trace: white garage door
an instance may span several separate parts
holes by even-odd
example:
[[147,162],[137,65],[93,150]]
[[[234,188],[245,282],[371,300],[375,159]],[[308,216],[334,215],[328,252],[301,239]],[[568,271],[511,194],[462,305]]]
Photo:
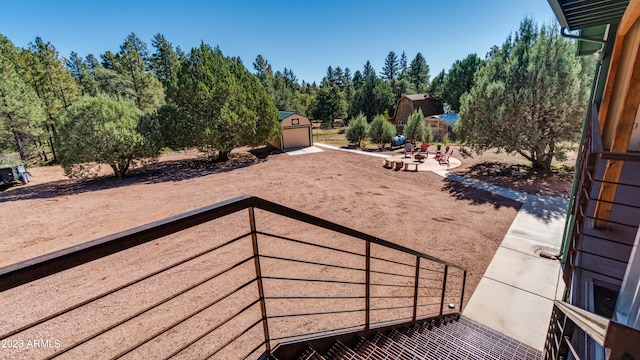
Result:
[[289,128],[283,130],[283,149],[285,149],[310,146],[309,134],[310,128],[305,127],[303,128]]

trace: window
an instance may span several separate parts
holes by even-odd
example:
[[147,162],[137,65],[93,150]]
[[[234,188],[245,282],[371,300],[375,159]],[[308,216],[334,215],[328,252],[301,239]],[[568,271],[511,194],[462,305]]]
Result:
[[611,288],[614,286],[605,283],[601,281],[594,280],[593,289],[594,308],[594,312],[599,315],[603,316],[609,319],[613,318],[613,316],[619,291]]

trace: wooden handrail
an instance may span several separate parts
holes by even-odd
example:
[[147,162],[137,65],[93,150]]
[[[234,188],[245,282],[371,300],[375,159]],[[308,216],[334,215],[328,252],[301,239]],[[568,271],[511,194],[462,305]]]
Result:
[[[610,349],[608,360],[636,359],[640,358],[640,330],[634,329],[583,309],[577,307],[563,301],[555,300],[554,304],[558,310],[562,312],[576,327],[581,329],[585,334],[597,343],[604,348]],[[568,340],[567,345],[570,351],[576,356],[575,351]]]
[[575,325],[584,331],[587,335],[595,340],[599,345],[604,346],[604,342],[608,325],[610,320],[603,317],[567,303],[563,301],[555,300],[554,303],[562,313],[568,317]]

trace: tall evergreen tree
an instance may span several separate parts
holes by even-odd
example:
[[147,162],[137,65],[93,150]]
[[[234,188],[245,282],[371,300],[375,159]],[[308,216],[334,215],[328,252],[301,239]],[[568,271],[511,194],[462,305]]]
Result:
[[345,87],[346,83],[343,70],[342,70],[340,66],[339,66],[335,68],[334,73],[334,82],[338,87],[341,91],[343,91]]
[[411,62],[410,68],[408,71],[409,80],[414,85],[415,91],[419,93],[426,92],[428,87],[429,79],[429,67],[427,64],[425,59],[421,53],[418,53],[415,58]]
[[115,54],[109,50],[108,49],[105,53],[100,55],[101,59],[102,59],[101,63],[102,67],[107,68],[105,69],[115,70],[117,59],[117,58],[116,54]]
[[245,67],[239,58],[231,58],[227,60],[227,65],[237,81],[237,91],[230,100],[231,105],[238,118],[243,124],[235,135],[238,146],[244,145],[255,146],[262,144],[267,140],[277,138],[280,134],[280,124],[278,120],[278,112],[271,98],[267,93],[260,82],[259,78],[249,72]]
[[180,60],[172,45],[162,34],[159,33],[154,35],[152,42],[152,46],[156,49],[149,59],[149,67],[156,77],[163,85],[165,89],[168,87],[169,82],[175,81],[176,74],[180,64]]
[[453,110],[459,110],[460,106],[460,97],[465,93],[469,91],[473,85],[474,75],[481,65],[482,62],[476,54],[471,54],[462,60],[456,60],[449,71],[440,89],[439,99],[450,104]]
[[19,154],[22,161],[26,163],[29,160],[30,150],[34,141],[43,131],[43,124],[45,119],[40,100],[33,89],[29,85],[24,82],[15,69],[12,63],[0,53],[0,149],[10,147],[16,150]]
[[147,65],[148,64],[149,54],[146,44],[133,33],[130,33],[126,38],[114,60],[114,70],[123,77],[129,87],[122,95],[132,99],[140,109],[146,113],[152,113],[164,104],[165,96],[163,86],[150,70]]
[[[35,42],[30,44],[29,49],[21,52],[22,63],[24,67],[17,69],[23,78],[36,92],[42,103],[46,118],[46,129],[49,135],[49,146],[53,154],[54,160],[56,160],[56,154],[53,139],[57,131],[57,126],[61,119],[65,110],[80,98],[80,90],[75,80],[69,71],[64,67],[63,62],[54,46],[49,43],[45,43],[40,37],[36,37]],[[43,151],[42,155],[44,162],[49,160],[47,154]]]
[[351,118],[355,118],[359,113],[363,113],[366,117],[368,121],[371,121],[375,115],[384,113],[385,111],[390,112],[395,102],[393,91],[388,83],[375,76],[369,76],[361,87],[356,92],[352,103],[349,109],[349,114]]
[[345,68],[344,71],[345,82],[346,84],[350,84],[352,80],[352,76],[351,71],[349,68]]
[[364,80],[368,79],[370,77],[375,77],[376,75],[376,73],[369,60],[368,59],[364,66],[364,68],[362,74]]
[[399,77],[402,78],[408,76],[408,62],[407,57],[405,52],[403,51],[400,58],[399,63],[399,72],[400,70]]
[[385,59],[384,66],[382,70],[382,78],[391,81],[397,78],[399,74],[400,68],[400,64],[397,55],[391,50]]
[[311,106],[312,110],[311,113],[314,118],[322,120],[325,127],[333,127],[333,120],[345,118],[347,105],[343,95],[335,85],[328,84],[327,86],[324,86],[319,90],[314,99]]
[[353,87],[356,91],[361,87],[364,82],[364,79],[362,73],[361,74],[360,70],[356,70],[355,74],[354,72],[352,83]]
[[271,98],[274,103],[276,102],[274,76],[271,64],[261,55],[259,53],[253,63],[253,67],[256,72],[256,75],[262,84],[264,88],[267,93]]
[[325,77],[326,81],[330,84],[335,84],[335,72],[332,66],[329,66],[327,69]]
[[75,52],[72,52],[70,56],[66,61],[66,66],[67,68],[75,79],[83,95],[96,96],[98,89],[97,84],[94,73],[93,73],[90,65]]
[[444,69],[439,73],[439,74],[432,79],[430,86],[430,93],[436,97],[437,99],[442,100],[443,98],[443,92],[444,84],[446,77],[446,73]]

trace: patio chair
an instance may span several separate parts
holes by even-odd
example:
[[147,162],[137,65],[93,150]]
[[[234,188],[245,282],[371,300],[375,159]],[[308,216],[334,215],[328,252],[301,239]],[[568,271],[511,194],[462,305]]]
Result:
[[411,157],[412,157],[414,152],[412,144],[410,142],[406,142],[408,143],[405,143],[404,152],[404,157],[407,157],[407,153],[411,154],[408,156]]
[[425,143],[423,143],[420,148],[418,152],[426,158],[428,157],[429,149],[429,144]]
[[448,145],[445,150],[446,151],[443,151],[438,159],[439,164],[445,164],[449,165],[449,158],[453,153],[453,149],[450,149]]

